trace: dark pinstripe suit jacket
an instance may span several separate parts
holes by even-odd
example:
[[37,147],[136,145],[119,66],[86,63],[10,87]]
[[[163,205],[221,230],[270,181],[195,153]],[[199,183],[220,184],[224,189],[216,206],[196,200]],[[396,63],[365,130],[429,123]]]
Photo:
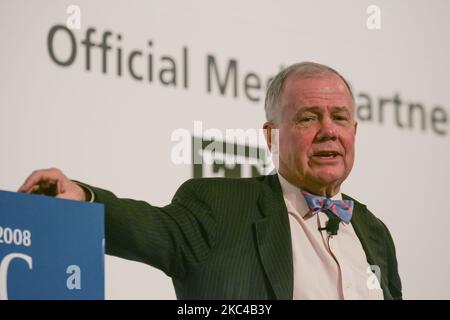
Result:
[[[293,268],[290,230],[288,216],[277,174],[254,178],[236,179],[214,178],[190,179],[179,188],[170,204],[164,207],[156,207],[142,201],[118,198],[108,191],[93,187],[97,202],[104,203],[106,212],[106,252],[112,255],[145,263],[160,269],[172,278],[178,299],[293,299]],[[381,284],[385,299],[401,299],[401,284],[397,269],[397,263],[393,241],[386,226],[369,211],[364,205],[356,201],[352,222],[356,233],[362,244],[369,264],[379,266],[381,270]]]

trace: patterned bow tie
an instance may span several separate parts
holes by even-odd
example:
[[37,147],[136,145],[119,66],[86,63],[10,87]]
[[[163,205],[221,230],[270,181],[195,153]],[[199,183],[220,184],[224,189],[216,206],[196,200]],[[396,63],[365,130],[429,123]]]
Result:
[[339,218],[344,222],[348,224],[352,217],[352,213],[354,204],[352,200],[333,200],[329,198],[314,195],[308,192],[301,190],[309,207],[313,213],[315,213],[321,210],[325,210],[325,212],[333,214]]

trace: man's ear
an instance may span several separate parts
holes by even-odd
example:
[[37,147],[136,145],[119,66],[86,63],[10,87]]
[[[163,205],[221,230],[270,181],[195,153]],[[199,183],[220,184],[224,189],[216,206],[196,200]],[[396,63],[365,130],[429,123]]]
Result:
[[355,133],[354,131],[355,137],[357,132],[358,123],[359,122],[355,121],[355,126],[354,124],[355,128]]
[[273,123],[271,122],[265,122],[263,126],[264,134],[266,141],[268,147],[271,152],[272,150],[272,142],[273,144],[272,137],[272,131],[275,127]]
[[271,154],[272,162],[276,169],[277,171],[279,167],[279,150],[280,146],[279,135],[279,129],[277,125],[273,122],[266,122],[263,126],[264,133],[268,148]]

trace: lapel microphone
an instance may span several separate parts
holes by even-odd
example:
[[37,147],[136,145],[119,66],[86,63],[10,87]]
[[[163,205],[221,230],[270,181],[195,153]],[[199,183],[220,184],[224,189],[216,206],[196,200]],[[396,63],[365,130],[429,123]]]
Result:
[[329,218],[326,224],[326,227],[318,228],[319,232],[320,231],[326,230],[329,235],[337,235],[337,234],[339,227],[340,219],[334,215],[332,214],[329,215],[327,214]]

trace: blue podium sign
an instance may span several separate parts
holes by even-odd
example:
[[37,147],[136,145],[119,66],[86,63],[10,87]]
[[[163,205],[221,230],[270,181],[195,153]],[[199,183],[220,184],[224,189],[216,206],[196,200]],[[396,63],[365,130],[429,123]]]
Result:
[[102,204],[58,199],[46,196],[0,191],[0,299],[104,299],[104,209]]

